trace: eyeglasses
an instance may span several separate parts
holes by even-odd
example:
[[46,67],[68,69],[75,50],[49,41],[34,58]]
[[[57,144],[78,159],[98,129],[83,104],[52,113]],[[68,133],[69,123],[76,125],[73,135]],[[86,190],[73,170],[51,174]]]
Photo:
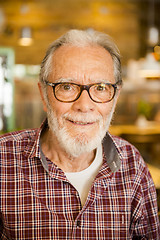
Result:
[[97,103],[103,103],[110,102],[114,97],[116,93],[117,87],[120,83],[121,81],[118,82],[114,84],[108,83],[98,83],[86,85],[82,85],[74,83],[68,82],[63,82],[53,83],[46,81],[45,80],[45,84],[51,86],[53,89],[54,95],[57,100],[61,102],[70,103],[75,101],[80,97],[83,90],[86,90],[92,100],[93,101]]

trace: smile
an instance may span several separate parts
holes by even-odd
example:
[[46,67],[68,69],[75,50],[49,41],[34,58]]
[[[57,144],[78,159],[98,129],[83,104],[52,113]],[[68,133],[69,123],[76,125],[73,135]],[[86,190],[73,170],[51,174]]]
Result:
[[68,118],[68,121],[72,123],[72,124],[84,126],[92,125],[96,122],[87,122],[77,121],[69,120]]

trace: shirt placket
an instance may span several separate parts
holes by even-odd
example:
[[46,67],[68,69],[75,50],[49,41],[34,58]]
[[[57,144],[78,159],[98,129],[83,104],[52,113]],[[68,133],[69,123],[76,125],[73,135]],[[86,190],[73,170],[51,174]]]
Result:
[[[103,231],[100,230],[98,225],[96,222],[97,217],[98,219],[98,215],[96,212],[96,208],[94,208],[94,206],[92,206],[93,212],[90,212],[90,207],[92,204],[94,205],[96,200],[102,196],[104,191],[106,188],[107,187],[103,184],[101,184],[104,180],[101,179],[94,182],[90,191],[86,202],[83,208],[82,208],[74,222],[73,227],[73,229],[71,239],[79,239],[77,240],[84,239],[92,239],[90,240],[97,239],[103,239]],[[93,221],[95,225],[94,226],[92,225]]]

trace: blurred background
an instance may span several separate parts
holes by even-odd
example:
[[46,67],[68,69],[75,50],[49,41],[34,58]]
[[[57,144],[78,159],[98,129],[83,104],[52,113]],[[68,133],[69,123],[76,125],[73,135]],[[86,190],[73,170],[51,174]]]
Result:
[[160,0],[0,0],[0,134],[10,131],[28,128],[39,127],[45,116],[43,110],[37,86],[40,64],[47,48],[51,42],[66,32],[67,30],[76,28],[91,31],[94,29],[104,32],[112,36],[119,48],[122,56],[122,72],[124,84],[114,117],[110,130],[113,134],[121,136],[131,142],[138,148],[149,167],[157,189],[158,197],[160,197],[160,88]]

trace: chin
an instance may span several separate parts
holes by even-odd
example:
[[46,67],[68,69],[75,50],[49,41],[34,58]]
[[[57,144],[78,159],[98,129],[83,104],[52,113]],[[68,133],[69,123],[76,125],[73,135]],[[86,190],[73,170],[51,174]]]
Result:
[[69,155],[73,157],[78,157],[83,154],[90,152],[91,152],[94,150],[101,144],[105,134],[104,132],[102,136],[99,131],[97,132],[99,133],[92,137],[89,137],[88,134],[84,133],[77,134],[76,136],[72,136],[67,132],[65,128],[63,128],[59,130],[57,136],[58,141],[61,146],[62,149]]

